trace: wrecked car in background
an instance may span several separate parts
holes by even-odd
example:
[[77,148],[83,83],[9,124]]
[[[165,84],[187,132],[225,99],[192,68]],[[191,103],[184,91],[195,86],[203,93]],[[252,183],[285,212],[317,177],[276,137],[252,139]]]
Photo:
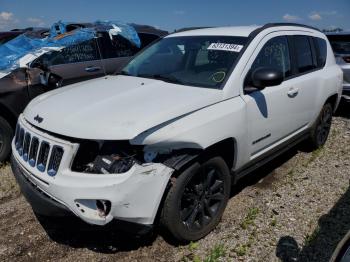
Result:
[[346,101],[350,102],[350,32],[339,32],[337,33],[328,33],[327,36],[332,46],[336,59],[338,65],[342,68],[344,80],[343,81],[343,97]]
[[54,24],[51,29],[31,30],[21,31],[20,35],[0,46],[0,162],[5,160],[10,154],[10,146],[17,118],[31,99],[38,95],[61,86],[101,76],[105,74],[113,74],[123,67],[132,56],[150,43],[168,33],[145,25],[128,24],[98,21],[94,23],[67,23],[59,22]]

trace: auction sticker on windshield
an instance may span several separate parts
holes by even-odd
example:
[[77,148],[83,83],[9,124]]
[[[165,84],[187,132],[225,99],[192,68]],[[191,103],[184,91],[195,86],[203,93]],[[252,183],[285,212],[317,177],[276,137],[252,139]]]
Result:
[[208,47],[207,49],[210,50],[216,50],[227,51],[236,52],[240,52],[243,47],[242,45],[233,44],[221,43],[211,43]]

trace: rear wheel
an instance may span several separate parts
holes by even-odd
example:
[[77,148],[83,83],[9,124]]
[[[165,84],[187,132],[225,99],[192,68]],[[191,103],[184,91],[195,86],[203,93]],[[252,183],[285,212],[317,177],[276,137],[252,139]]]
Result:
[[330,103],[326,103],[323,107],[314,125],[311,130],[310,134],[309,145],[310,145],[312,149],[317,149],[321,147],[326,143],[328,136],[329,135],[332,121],[333,109],[331,104]]
[[13,130],[10,125],[4,118],[0,117],[0,163],[3,162],[8,159],[9,155],[11,151],[11,143],[13,136]]
[[195,241],[207,235],[219,222],[225,208],[230,195],[231,179],[229,170],[224,160],[219,157],[214,157],[202,164],[197,163],[185,170],[176,180],[170,189],[166,197],[162,212],[161,222],[176,239],[182,242]]

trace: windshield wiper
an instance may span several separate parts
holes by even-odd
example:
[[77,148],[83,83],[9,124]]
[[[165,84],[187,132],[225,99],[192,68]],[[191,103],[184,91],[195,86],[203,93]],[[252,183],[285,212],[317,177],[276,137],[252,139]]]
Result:
[[136,76],[140,77],[149,78],[153,79],[160,80],[171,83],[184,84],[183,81],[182,81],[175,77],[171,75],[152,74],[151,74],[140,74]]

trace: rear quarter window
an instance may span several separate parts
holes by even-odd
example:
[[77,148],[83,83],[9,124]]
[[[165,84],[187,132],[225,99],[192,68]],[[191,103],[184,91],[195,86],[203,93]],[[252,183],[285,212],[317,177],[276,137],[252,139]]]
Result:
[[132,44],[130,41],[119,35],[115,36],[114,35],[112,40],[111,40],[108,34],[104,33],[102,37],[99,39],[99,43],[101,43],[100,47],[102,50],[102,55],[104,59],[112,58],[129,57],[134,56],[140,49]]

